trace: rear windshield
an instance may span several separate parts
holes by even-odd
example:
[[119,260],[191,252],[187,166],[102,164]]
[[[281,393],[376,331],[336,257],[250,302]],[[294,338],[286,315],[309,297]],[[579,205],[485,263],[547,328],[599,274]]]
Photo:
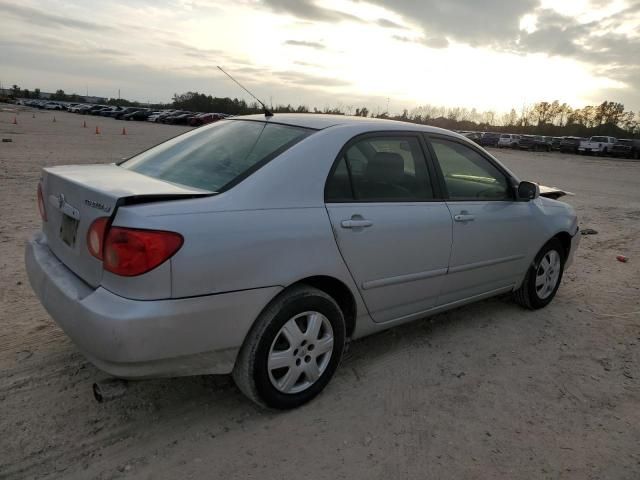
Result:
[[295,127],[256,121],[224,120],[211,125],[197,129],[156,146],[122,163],[122,167],[154,178],[215,192],[224,190],[310,134],[312,130]]

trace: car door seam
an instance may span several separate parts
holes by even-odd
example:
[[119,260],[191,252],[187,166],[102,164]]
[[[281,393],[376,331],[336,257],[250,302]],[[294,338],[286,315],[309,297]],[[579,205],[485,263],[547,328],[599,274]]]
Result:
[[344,256],[338,240],[337,233],[335,229],[328,209],[327,204],[325,204],[324,209],[327,215],[327,219],[332,235],[334,239],[335,245],[339,255],[342,260],[345,267],[351,278],[356,291],[353,295],[357,294],[362,302],[370,318],[372,318],[371,312],[362,295],[359,288],[357,288],[358,284]]

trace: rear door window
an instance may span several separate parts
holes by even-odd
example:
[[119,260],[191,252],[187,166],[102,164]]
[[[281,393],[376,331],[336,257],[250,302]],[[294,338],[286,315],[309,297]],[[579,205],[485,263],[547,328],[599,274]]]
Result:
[[214,192],[225,190],[276,156],[280,154],[313,132],[313,130],[265,122],[236,120],[224,120],[179,136],[150,149],[124,162],[120,166],[145,175],[167,181]]
[[344,150],[326,184],[325,197],[327,202],[345,202],[354,201],[365,202],[422,201],[432,200],[434,196],[425,158],[418,137],[381,135],[361,139],[352,143]]

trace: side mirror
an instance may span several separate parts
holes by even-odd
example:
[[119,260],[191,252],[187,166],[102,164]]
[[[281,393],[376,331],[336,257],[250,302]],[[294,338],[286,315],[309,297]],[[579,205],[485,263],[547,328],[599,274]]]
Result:
[[540,193],[539,185],[527,181],[523,181],[519,183],[517,190],[518,200],[523,201],[529,201],[539,197]]

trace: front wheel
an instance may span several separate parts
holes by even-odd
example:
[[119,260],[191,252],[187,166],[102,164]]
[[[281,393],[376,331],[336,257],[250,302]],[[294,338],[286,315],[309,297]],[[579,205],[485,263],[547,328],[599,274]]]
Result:
[[539,252],[534,262],[530,267],[520,288],[514,292],[514,300],[523,307],[534,310],[542,308],[548,305],[554,298],[562,280],[565,258],[564,250],[560,241],[556,239],[552,239]]
[[233,371],[234,381],[242,392],[257,404],[278,409],[291,409],[310,401],[322,391],[331,379],[341,360],[345,344],[346,329],[343,313],[333,298],[318,289],[303,284],[284,291],[261,314],[245,340]]

